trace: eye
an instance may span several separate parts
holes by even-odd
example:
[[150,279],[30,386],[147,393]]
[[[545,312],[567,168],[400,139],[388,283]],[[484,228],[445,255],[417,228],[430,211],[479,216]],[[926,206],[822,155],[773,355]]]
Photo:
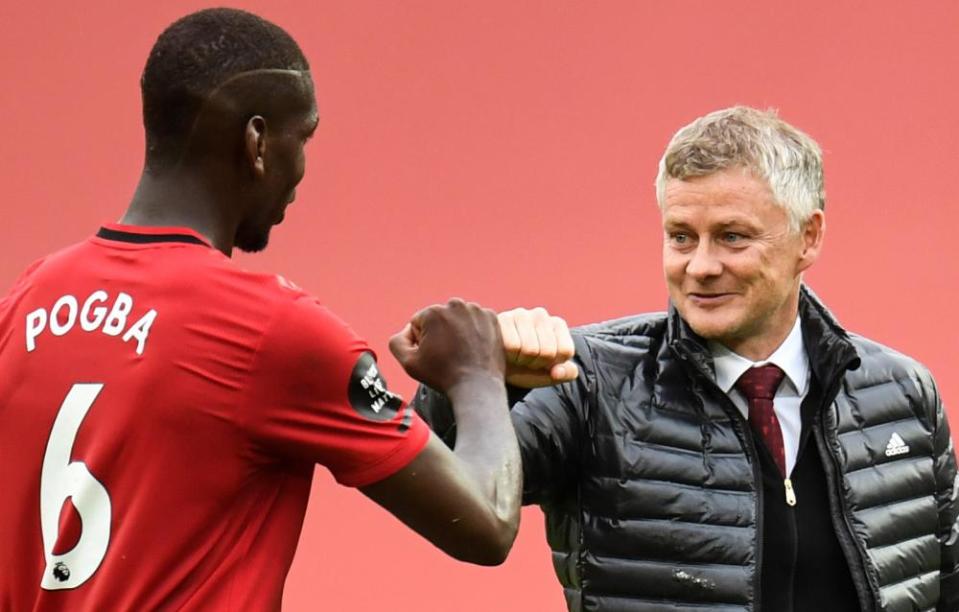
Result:
[[686,246],[692,244],[692,237],[688,233],[682,232],[669,232],[668,237],[670,242],[677,246]]
[[734,232],[725,232],[723,235],[724,242],[731,244],[735,244],[741,242],[745,239],[744,235]]

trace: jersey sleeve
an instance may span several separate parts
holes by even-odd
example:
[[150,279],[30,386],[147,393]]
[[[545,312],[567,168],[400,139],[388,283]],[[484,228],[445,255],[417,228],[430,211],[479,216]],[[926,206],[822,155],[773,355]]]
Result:
[[289,303],[277,314],[262,338],[251,374],[246,425],[255,445],[268,454],[321,464],[328,468],[340,484],[358,487],[373,483],[394,473],[406,465],[422,450],[429,438],[429,429],[419,416],[397,395],[389,391],[371,350],[345,323],[311,297],[302,296]]

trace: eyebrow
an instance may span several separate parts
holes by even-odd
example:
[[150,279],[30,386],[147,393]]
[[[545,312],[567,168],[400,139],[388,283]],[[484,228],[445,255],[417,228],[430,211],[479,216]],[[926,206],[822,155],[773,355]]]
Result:
[[718,229],[722,231],[732,229],[744,229],[748,231],[755,231],[758,229],[754,223],[746,219],[736,219],[718,224]]
[[[746,219],[740,218],[723,221],[711,225],[706,229],[713,232],[722,231],[727,231],[731,229],[744,229],[748,231],[755,231],[757,228],[753,223]],[[680,230],[687,231],[692,230],[692,226],[687,220],[668,219],[663,220],[663,230],[670,231]]]
[[664,219],[663,224],[664,229],[686,229],[690,228],[689,223],[683,220],[668,219]]

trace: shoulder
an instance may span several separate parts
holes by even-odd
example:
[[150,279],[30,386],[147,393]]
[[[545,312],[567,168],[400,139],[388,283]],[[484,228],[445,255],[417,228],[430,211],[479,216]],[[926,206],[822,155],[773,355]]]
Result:
[[873,383],[878,384],[892,379],[909,378],[932,378],[928,368],[919,361],[888,346],[854,333],[848,333],[848,338],[853,345],[861,361],[860,367],[856,370],[858,382],[866,384]]
[[272,344],[292,354],[307,352],[315,353],[328,347],[334,350],[353,347],[358,341],[357,336],[347,324],[322,303],[320,299],[299,286],[296,282],[281,274],[248,270],[215,250],[206,251],[207,256],[199,260],[192,258],[188,264],[197,270],[183,269],[184,280],[197,286],[198,298],[218,313],[218,317],[236,320],[253,331],[261,333],[260,346]]
[[59,274],[69,274],[71,269],[82,255],[82,251],[88,247],[89,241],[82,241],[57,250],[37,259],[27,266],[14,282],[9,292],[11,294],[28,287],[38,279]]
[[573,328],[571,332],[578,349],[582,348],[587,349],[595,355],[632,355],[639,357],[648,352],[651,346],[659,344],[665,336],[667,328],[667,314],[663,312],[638,314]]
[[579,382],[590,388],[601,380],[615,386],[617,381],[627,377],[657,355],[666,337],[667,315],[663,311],[628,316],[570,329],[576,349],[576,360],[582,372]]
[[[258,336],[252,346],[254,354],[250,371],[253,387],[268,395],[275,394],[278,387],[283,387],[286,396],[298,402],[304,397],[328,397],[345,389],[351,372],[363,365],[361,361],[364,355],[375,356],[364,339],[317,298],[298,288],[273,286],[261,294],[272,302],[269,310],[264,312],[262,321],[250,321],[249,325],[258,331]],[[287,282],[274,279],[265,283]]]
[[[233,310],[238,316],[255,323],[250,317],[259,319],[257,327],[269,328],[280,322],[300,319],[304,324],[318,318],[326,320],[335,317],[321,305],[317,298],[283,275],[274,273],[252,271],[244,268],[217,252],[211,252],[208,258],[198,261],[187,262],[192,269],[179,271],[183,274],[182,282],[193,284],[198,298],[215,310]],[[171,286],[178,283],[171,277]],[[171,270],[171,275],[177,275],[177,270]]]
[[860,360],[860,366],[846,374],[847,384],[851,390],[861,392],[878,387],[889,386],[891,391],[906,395],[912,399],[929,402],[938,399],[938,393],[934,379],[928,368],[919,361],[888,346],[854,333],[848,333],[849,340],[855,348]]
[[339,360],[344,355],[353,355],[370,351],[367,344],[346,321],[342,319],[316,297],[291,284],[288,280],[278,277],[274,282],[279,283],[280,289],[272,288],[269,293],[274,305],[271,320],[264,333],[263,348],[272,346],[274,351],[282,352],[290,358],[314,362],[320,367],[332,360]]
[[667,312],[654,312],[637,314],[586,325],[574,328],[573,332],[585,337],[605,338],[628,342],[632,339],[644,338],[665,333],[667,322]]
[[248,270],[218,252],[212,250],[202,253],[184,254],[184,261],[164,264],[170,266],[156,272],[164,278],[158,282],[170,292],[180,295],[191,306],[178,314],[183,320],[202,321],[222,333],[227,329],[233,338],[249,346],[262,356],[268,353],[279,360],[294,359],[314,361],[327,352],[338,354],[361,343],[351,328],[316,297],[285,276],[278,274]]
[[48,279],[58,279],[71,276],[71,268],[78,259],[78,255],[86,246],[88,241],[83,241],[60,249],[35,260],[26,267],[14,281],[5,294],[0,295],[0,304],[7,303],[16,303],[38,285],[43,283]]
[[28,286],[38,271],[48,259],[48,257],[43,257],[31,263],[15,280],[8,292],[8,296],[23,290],[24,286]]
[[308,295],[306,291],[290,280],[279,274],[248,270],[217,251],[210,250],[202,253],[202,258],[190,257],[181,262],[172,261],[170,267],[171,273],[185,273],[184,278],[194,282],[201,282],[205,288],[223,293],[229,292],[236,298],[243,298],[261,301],[275,307],[282,307]]

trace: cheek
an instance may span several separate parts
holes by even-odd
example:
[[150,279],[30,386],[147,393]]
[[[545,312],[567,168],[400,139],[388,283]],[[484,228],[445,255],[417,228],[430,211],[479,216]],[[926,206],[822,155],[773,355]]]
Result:
[[684,255],[677,253],[668,247],[664,247],[663,254],[663,266],[665,279],[670,282],[680,282],[685,274],[686,263],[687,259]]
[[731,253],[723,259],[724,266],[724,270],[728,275],[733,277],[745,284],[753,284],[761,281],[766,274],[766,267],[769,263],[764,261],[757,253],[748,251]]
[[294,175],[295,183],[298,184],[304,177],[306,170],[306,156],[303,147],[299,147],[297,155],[294,165]]

